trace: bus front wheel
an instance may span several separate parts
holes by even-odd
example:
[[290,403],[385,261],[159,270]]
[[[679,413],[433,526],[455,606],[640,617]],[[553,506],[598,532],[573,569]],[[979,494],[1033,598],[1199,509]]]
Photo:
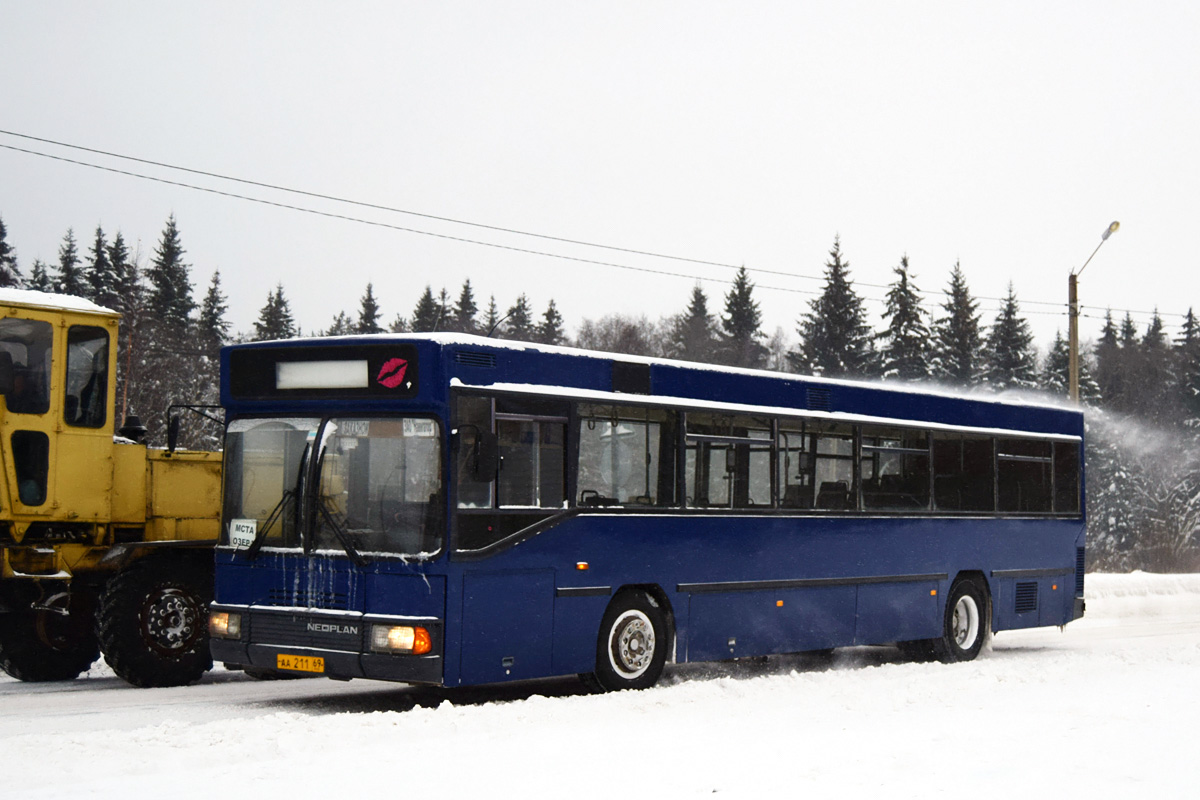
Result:
[[931,641],[933,654],[938,660],[948,663],[973,660],[980,652],[989,632],[986,591],[973,580],[964,578],[955,582],[951,590],[944,613],[943,636]]
[[609,606],[603,618],[597,645],[596,671],[588,682],[605,691],[649,688],[656,683],[662,672],[669,647],[669,636],[666,616],[660,604],[652,597],[642,592],[626,592],[617,596]]

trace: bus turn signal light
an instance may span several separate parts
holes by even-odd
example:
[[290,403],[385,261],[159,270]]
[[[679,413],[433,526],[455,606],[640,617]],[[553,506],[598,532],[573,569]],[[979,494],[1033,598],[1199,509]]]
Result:
[[371,649],[376,652],[422,655],[430,652],[432,648],[431,638],[428,630],[422,627],[376,625],[372,626],[372,636]]

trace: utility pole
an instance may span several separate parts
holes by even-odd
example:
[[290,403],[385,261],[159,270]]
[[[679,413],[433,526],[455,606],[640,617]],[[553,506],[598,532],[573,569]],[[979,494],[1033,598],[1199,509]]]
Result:
[[1100,242],[1089,257],[1077,271],[1072,271],[1069,275],[1069,392],[1072,402],[1079,402],[1079,359],[1078,326],[1079,307],[1078,302],[1077,281],[1078,275],[1082,273],[1103,244],[1120,226],[1119,222],[1113,221],[1103,233]]

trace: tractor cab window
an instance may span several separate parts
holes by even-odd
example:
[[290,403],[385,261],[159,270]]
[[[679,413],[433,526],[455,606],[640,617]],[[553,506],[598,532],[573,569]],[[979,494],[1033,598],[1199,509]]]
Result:
[[104,426],[107,420],[108,354],[109,337],[105,329],[88,326],[73,326],[68,330],[67,349],[67,370],[64,403],[64,421],[71,426],[97,428]]
[[49,389],[53,330],[49,322],[17,318],[0,318],[0,352],[7,353],[13,368],[13,390],[5,396],[6,407],[9,412],[21,414],[41,414],[49,411],[50,401]]

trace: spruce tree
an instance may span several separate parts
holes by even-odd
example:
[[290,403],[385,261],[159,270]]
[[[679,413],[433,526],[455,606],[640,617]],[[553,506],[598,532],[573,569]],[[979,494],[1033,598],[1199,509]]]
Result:
[[54,292],[55,282],[49,271],[49,267],[41,259],[35,259],[32,265],[30,277],[25,288],[43,292]]
[[527,297],[523,292],[508,310],[505,331],[505,338],[521,341],[533,341],[535,336],[535,327],[532,316],[532,310]]
[[985,379],[987,383],[997,391],[1013,388],[1035,388],[1037,384],[1037,361],[1033,343],[1033,337],[1028,321],[1020,316],[1020,311],[1014,288],[1010,282],[1007,294],[989,334],[986,346],[987,364]]
[[1177,403],[1181,411],[1180,415],[1185,426],[1194,433],[1200,434],[1200,323],[1190,307],[1184,319],[1179,337],[1175,340],[1173,352],[1175,366]]
[[849,276],[849,261],[843,261],[839,239],[835,238],[825,269],[825,286],[821,295],[810,303],[810,310],[800,321],[797,329],[800,339],[799,347],[789,354],[789,360],[796,371],[808,371],[828,377],[867,377],[874,374],[876,357],[862,299],[855,292]]
[[18,288],[24,283],[17,261],[16,252],[7,241],[7,232],[2,218],[0,218],[0,288]]
[[255,341],[289,339],[297,334],[289,303],[284,296],[282,284],[278,283],[275,291],[268,294],[267,302],[261,310],[258,320],[254,323],[255,333]]
[[190,266],[183,261],[184,250],[182,246],[176,220],[172,213],[166,224],[147,273],[150,285],[148,304],[149,309],[159,323],[156,327],[161,331],[181,338],[185,334],[191,321],[191,315],[196,308],[189,276]]
[[739,269],[732,286],[725,299],[725,307],[721,322],[722,327],[718,351],[718,357],[722,363],[731,366],[749,368],[761,368],[766,362],[767,348],[762,344],[761,313],[759,305],[752,295],[754,284],[749,281],[747,269],[743,266]]
[[327,336],[343,336],[352,335],[356,332],[354,322],[346,312],[342,311],[336,315],[330,327],[324,331],[322,335]]
[[[1063,337],[1061,331],[1056,331],[1055,339],[1048,352],[1040,374],[1039,384],[1041,389],[1051,394],[1064,398],[1069,397],[1069,341]],[[1081,403],[1094,407],[1100,403],[1099,387],[1094,377],[1090,359],[1087,353],[1081,352],[1079,356],[1079,395]]]
[[1096,363],[1096,379],[1099,386],[1102,401],[1107,408],[1116,409],[1123,403],[1125,393],[1126,379],[1118,330],[1113,318],[1111,308],[1106,313],[1100,339],[1095,346]]
[[708,312],[707,297],[698,282],[693,288],[688,308],[670,322],[670,339],[667,353],[672,357],[702,363],[708,363],[714,360],[718,339],[718,332],[715,318]]
[[1160,427],[1171,426],[1179,421],[1179,408],[1172,402],[1176,399],[1174,367],[1171,348],[1165,333],[1165,326],[1156,309],[1144,335],[1138,345],[1138,353],[1134,363],[1133,372],[1138,390],[1132,399],[1132,411],[1140,417]]
[[499,314],[494,295],[489,298],[489,304],[485,314],[484,322],[481,328],[481,332],[486,336],[491,336],[496,334],[501,323],[502,319]]
[[380,310],[373,293],[373,285],[369,282],[360,301],[360,309],[354,332],[360,334],[377,334],[385,332],[383,328],[379,323]]
[[918,290],[910,277],[908,260],[906,255],[901,258],[900,265],[893,270],[897,277],[887,292],[884,319],[888,320],[886,329],[879,335],[884,344],[880,350],[882,377],[909,381],[925,379],[929,374],[929,331],[925,322],[925,311],[921,308]]
[[566,340],[563,317],[559,312],[553,299],[551,299],[541,321],[537,326],[535,336],[536,341],[543,344],[556,345],[564,344]]
[[215,359],[220,348],[229,342],[229,333],[230,323],[226,318],[228,307],[227,298],[221,290],[220,275],[219,270],[213,272],[208,290],[202,303],[197,328],[201,347],[209,357]]
[[973,386],[979,382],[983,368],[981,355],[983,339],[977,302],[970,294],[960,264],[956,262],[952,272],[949,286],[945,290],[945,300],[941,306],[946,314],[934,321],[932,333],[931,373],[934,378],[964,387]]
[[115,278],[114,289],[115,296],[113,308],[128,316],[141,307],[144,290],[141,280],[141,271],[131,259],[122,234],[119,230],[107,247],[107,260]]
[[411,330],[418,333],[435,331],[441,316],[441,311],[429,285],[427,285],[414,310],[411,320]]
[[413,331],[410,321],[398,313],[397,315],[389,327],[389,331],[393,333],[407,333]]
[[86,273],[89,298],[99,305],[116,310],[118,303],[118,288],[119,278],[111,262],[109,255],[109,246],[106,242],[101,226],[97,226]]
[[458,300],[453,308],[453,327],[456,331],[466,333],[478,333],[476,318],[478,308],[474,300],[473,291],[469,279],[466,279],[462,287]]
[[72,229],[69,228],[59,249],[59,273],[55,288],[56,293],[81,297],[88,297],[88,288],[81,268],[77,245]]

